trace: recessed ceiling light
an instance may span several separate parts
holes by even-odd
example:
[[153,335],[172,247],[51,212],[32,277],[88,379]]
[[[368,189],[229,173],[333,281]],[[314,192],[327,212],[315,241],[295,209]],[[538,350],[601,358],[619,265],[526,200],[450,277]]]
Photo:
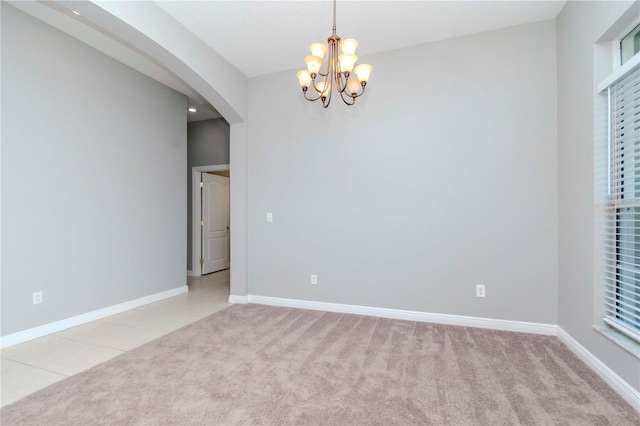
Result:
[[80,16],[82,15],[78,12],[74,10],[71,10],[73,14],[78,15],[76,16]]
[[196,108],[191,107],[187,109],[189,110],[187,111],[191,112],[195,112],[197,111]]

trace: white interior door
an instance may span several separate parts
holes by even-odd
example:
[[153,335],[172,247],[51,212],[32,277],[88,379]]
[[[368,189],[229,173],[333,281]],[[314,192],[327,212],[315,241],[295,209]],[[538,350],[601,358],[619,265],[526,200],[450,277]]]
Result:
[[229,178],[203,172],[202,177],[203,186],[202,191],[202,254],[201,258],[202,268],[202,274],[206,274],[229,268],[230,262],[229,254],[230,250],[229,211]]

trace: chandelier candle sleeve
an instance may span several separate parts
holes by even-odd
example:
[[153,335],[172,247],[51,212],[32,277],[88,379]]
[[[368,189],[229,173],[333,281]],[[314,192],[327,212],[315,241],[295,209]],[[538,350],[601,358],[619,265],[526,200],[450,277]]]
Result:
[[[332,34],[327,41],[327,45],[320,43],[314,43],[309,46],[310,54],[303,59],[308,69],[296,72],[305,99],[312,101],[320,100],[324,108],[328,107],[331,101],[332,87],[335,87],[344,103],[348,105],[353,105],[356,99],[364,94],[365,89],[373,68],[370,64],[355,65],[358,59],[355,53],[359,45],[358,41],[354,39],[342,39],[336,35],[336,0],[333,0],[333,29]],[[323,59],[328,51],[328,60]],[[355,72],[356,78],[352,77]],[[310,86],[314,89],[309,91]]]

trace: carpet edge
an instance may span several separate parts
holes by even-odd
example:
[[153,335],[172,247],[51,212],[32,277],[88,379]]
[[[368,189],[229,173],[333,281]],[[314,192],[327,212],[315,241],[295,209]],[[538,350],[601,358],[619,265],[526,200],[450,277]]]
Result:
[[272,297],[268,296],[250,295],[234,298],[239,304],[241,299],[245,299],[250,303],[321,311],[362,315],[386,318],[460,326],[535,334],[557,336],[557,325],[550,324],[486,318],[445,314],[429,313],[425,312],[363,306],[334,303]]

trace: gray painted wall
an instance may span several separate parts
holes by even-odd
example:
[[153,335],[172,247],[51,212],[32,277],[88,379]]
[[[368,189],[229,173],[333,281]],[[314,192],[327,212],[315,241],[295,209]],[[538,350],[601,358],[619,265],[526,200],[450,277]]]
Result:
[[[603,1],[605,2],[569,2],[557,18],[558,73],[558,122],[559,202],[558,206],[559,228],[559,275],[558,324],[575,339],[636,389],[640,391],[640,364],[635,356],[616,345],[594,329],[592,325],[601,323],[602,305],[602,276],[601,261],[603,205],[601,195],[606,192],[606,186],[596,183],[596,177],[606,179],[606,144],[606,108],[606,102],[594,92],[596,84],[612,71],[611,46],[609,42],[617,33],[599,40],[627,10],[627,22],[640,15],[640,3]],[[602,168],[596,176],[594,162]],[[594,122],[594,116],[599,116],[598,122]],[[594,138],[594,127],[598,136]]]
[[[248,169],[249,294],[257,295],[555,324],[557,320],[557,160],[555,21],[544,21],[360,58],[375,67],[366,95],[351,109],[335,98],[327,110],[302,98],[293,70],[250,79]],[[487,298],[475,298],[475,284],[486,284]],[[310,286],[310,274],[318,274],[318,285]],[[266,212],[274,212],[274,223],[266,223]]]
[[230,125],[223,119],[215,119],[188,123],[187,141],[188,139],[187,202],[187,270],[192,270],[192,255],[193,247],[192,242],[193,238],[192,231],[192,167],[214,165],[230,164]]
[[[186,98],[3,2],[2,7],[2,267],[2,336],[185,285],[186,228],[186,188],[184,178],[187,150]],[[44,304],[33,306],[30,298],[33,291],[43,291]]]

